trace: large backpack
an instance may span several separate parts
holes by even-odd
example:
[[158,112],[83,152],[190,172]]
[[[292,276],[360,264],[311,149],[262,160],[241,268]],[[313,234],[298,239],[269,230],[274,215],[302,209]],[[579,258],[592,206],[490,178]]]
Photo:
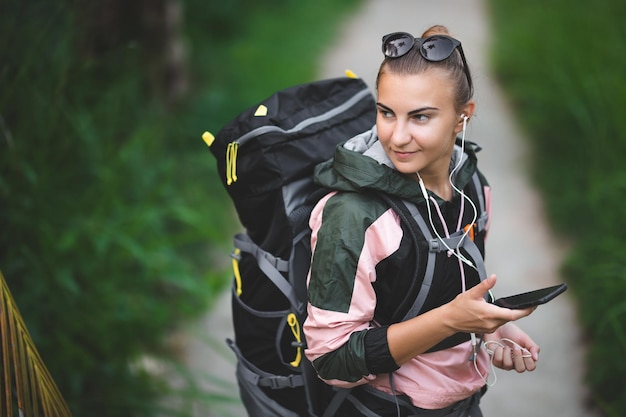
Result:
[[[313,182],[314,166],[331,158],[338,144],[371,128],[375,122],[375,101],[367,85],[360,78],[342,77],[292,87],[278,92],[256,105],[244,111],[220,130],[215,137],[206,131],[203,136],[216,159],[219,176],[234,204],[240,220],[246,231],[234,236],[232,306],[234,340],[226,340],[237,356],[237,377],[242,401],[251,417],[332,416],[342,400],[348,397],[347,391],[337,395],[317,377],[310,363],[304,355],[305,341],[301,326],[306,316],[306,280],[311,258],[309,218],[313,206],[327,192]],[[415,207],[383,196],[409,226],[415,238],[432,240],[430,258],[438,251],[445,250],[432,235]],[[432,279],[434,262],[428,262],[427,273],[417,298],[404,319],[418,314],[425,299]],[[482,230],[486,222],[483,193],[479,192],[482,216],[478,223],[478,230]],[[330,408],[321,398],[336,397]],[[473,180],[477,190],[480,186],[477,174]],[[482,266],[481,277],[485,274]]]

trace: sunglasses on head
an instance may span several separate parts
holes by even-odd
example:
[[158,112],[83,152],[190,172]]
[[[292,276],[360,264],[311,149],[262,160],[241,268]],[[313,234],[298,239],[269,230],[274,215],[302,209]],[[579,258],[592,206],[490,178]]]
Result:
[[458,48],[462,61],[464,71],[471,91],[472,85],[468,67],[460,41],[451,37],[443,35],[435,35],[425,38],[416,38],[411,34],[404,32],[396,32],[384,36],[382,39],[382,50],[385,56],[389,58],[398,58],[408,53],[417,42],[420,53],[424,59],[433,62],[443,61],[451,56],[456,48]]

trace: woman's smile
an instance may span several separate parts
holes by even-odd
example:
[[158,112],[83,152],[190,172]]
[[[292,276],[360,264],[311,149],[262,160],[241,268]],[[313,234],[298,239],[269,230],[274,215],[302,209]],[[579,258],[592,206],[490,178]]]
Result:
[[407,151],[401,150],[403,151],[397,150],[392,150],[393,153],[399,161],[403,161],[409,159],[418,153],[420,151]]

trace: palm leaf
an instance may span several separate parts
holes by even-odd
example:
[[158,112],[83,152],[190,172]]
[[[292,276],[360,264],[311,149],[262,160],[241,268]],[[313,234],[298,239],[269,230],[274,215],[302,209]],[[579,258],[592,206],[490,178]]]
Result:
[[0,352],[2,360],[0,367],[0,416],[31,417],[71,417],[71,413],[40,356],[31,338],[21,315],[14,301],[3,276],[0,271]]

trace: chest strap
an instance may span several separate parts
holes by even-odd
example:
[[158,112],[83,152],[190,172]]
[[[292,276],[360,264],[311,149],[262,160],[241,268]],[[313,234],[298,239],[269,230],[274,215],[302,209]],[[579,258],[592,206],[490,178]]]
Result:
[[[426,268],[421,287],[416,298],[411,307],[402,319],[404,321],[417,316],[420,312],[425,302],[430,290],[434,276],[436,256],[439,252],[443,252],[448,250],[448,248],[463,248],[470,258],[479,275],[480,280],[483,281],[487,276],[483,257],[480,251],[472,239],[464,235],[464,231],[460,230],[452,234],[447,238],[441,238],[434,236],[424,218],[414,204],[405,200],[401,200],[411,215],[412,219],[416,222],[422,234],[428,243],[428,254],[426,262]],[[488,220],[488,215],[486,208],[484,195],[477,172],[472,179],[475,190],[478,197],[479,211],[479,215],[477,221],[477,226],[478,232],[485,230]]]

